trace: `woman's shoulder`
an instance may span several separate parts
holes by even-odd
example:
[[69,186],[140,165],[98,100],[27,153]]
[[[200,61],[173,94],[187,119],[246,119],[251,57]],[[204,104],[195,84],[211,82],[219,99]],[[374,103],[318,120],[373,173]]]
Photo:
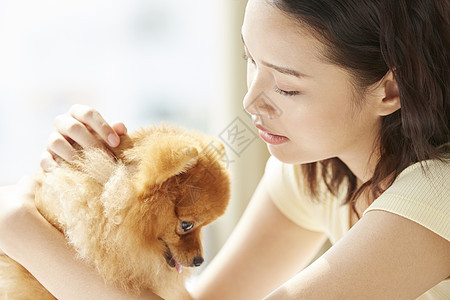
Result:
[[450,241],[450,225],[448,221],[450,218],[450,159],[443,159],[441,160],[429,160],[416,163],[410,166],[400,173],[391,186],[372,203],[364,213],[373,210],[384,210],[404,217],[412,220],[435,232]]
[[423,198],[449,196],[450,190],[450,159],[445,159],[439,160],[435,159],[415,163],[404,170],[400,173],[392,185],[385,191],[388,193],[396,192],[395,193],[407,194],[414,198]]

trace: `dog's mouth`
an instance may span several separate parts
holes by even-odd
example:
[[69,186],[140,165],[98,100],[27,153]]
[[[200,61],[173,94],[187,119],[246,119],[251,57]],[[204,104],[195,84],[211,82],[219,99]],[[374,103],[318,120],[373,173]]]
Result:
[[171,268],[175,268],[178,273],[181,273],[183,269],[182,265],[179,264],[173,256],[173,255],[169,247],[165,241],[161,238],[158,238],[164,245],[166,248],[166,250],[164,254],[164,257],[167,263]]

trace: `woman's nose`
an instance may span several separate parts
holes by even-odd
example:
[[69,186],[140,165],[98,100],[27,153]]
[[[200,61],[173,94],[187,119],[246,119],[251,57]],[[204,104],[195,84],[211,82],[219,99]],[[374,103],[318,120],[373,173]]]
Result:
[[260,118],[269,118],[271,119],[280,115],[281,115],[281,111],[269,97],[265,92],[270,87],[274,84],[272,76],[267,72],[261,69],[247,69],[247,79],[248,91],[243,100],[243,104],[244,108],[250,115],[259,117]]
[[243,104],[245,109],[249,114],[262,117],[268,118],[270,119],[278,117],[281,115],[281,110],[277,106],[274,101],[269,98],[266,93],[262,91],[258,94],[254,95],[254,91],[250,89],[244,98]]

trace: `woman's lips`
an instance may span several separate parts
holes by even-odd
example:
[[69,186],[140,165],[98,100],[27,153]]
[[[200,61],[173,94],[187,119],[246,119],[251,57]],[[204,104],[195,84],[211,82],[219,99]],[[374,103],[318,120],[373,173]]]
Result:
[[255,126],[258,130],[260,136],[265,142],[269,144],[276,145],[282,144],[289,141],[289,138],[288,138],[284,136],[276,135],[271,133],[266,129],[260,125],[259,124],[255,124]]

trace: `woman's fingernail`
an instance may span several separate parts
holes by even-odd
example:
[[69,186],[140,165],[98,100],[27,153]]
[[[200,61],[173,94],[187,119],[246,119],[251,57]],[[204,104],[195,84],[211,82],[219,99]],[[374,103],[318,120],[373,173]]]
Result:
[[118,136],[114,134],[110,134],[108,137],[108,144],[109,142],[110,146],[115,147],[119,145],[120,141],[119,137]]

